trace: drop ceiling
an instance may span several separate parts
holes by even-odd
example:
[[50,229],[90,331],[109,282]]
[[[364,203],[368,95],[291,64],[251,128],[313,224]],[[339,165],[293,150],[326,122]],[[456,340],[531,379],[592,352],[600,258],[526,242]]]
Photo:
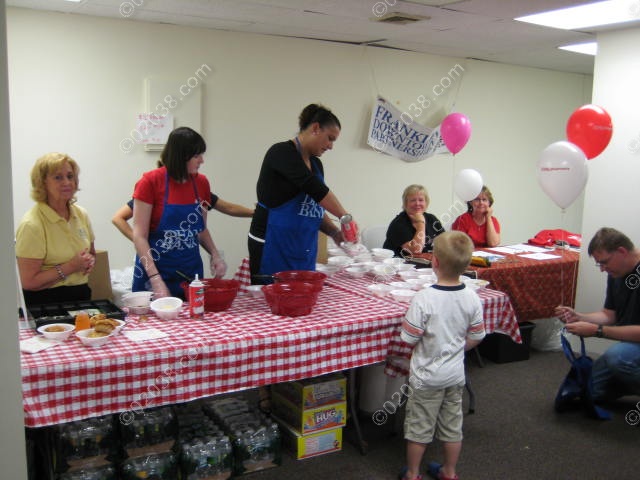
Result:
[[[62,0],[7,0],[5,5],[9,6],[76,14],[117,18],[135,21],[162,23],[214,29],[361,44],[448,56],[468,58],[570,72],[592,74],[594,57],[558,50],[557,46],[596,40],[595,31],[566,31],[516,22],[512,18],[542,11],[588,3],[576,0],[419,0],[411,1],[389,0],[99,0],[84,0],[76,3]],[[378,19],[397,12],[422,19],[409,24],[383,23]],[[638,20],[630,25],[637,27],[640,23],[640,14]]]

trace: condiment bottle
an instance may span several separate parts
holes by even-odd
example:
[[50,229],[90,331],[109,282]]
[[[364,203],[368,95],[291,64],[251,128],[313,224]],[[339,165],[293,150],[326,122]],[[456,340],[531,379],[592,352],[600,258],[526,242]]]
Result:
[[90,318],[88,314],[85,312],[81,312],[75,316],[75,327],[76,331],[87,329],[91,328]]
[[189,285],[189,301],[190,317],[193,319],[199,319],[203,318],[204,312],[204,304],[205,286],[199,279],[197,273],[195,278]]
[[355,223],[352,218],[351,214],[344,214],[340,219],[341,229],[345,242],[352,243],[357,243],[358,238],[358,234]]

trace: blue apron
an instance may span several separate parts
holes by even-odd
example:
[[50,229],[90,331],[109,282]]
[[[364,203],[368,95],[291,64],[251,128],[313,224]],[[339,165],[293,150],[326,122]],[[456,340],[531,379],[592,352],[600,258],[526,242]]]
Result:
[[[267,226],[260,268],[260,274],[267,275],[286,270],[315,270],[318,245],[318,233],[324,214],[324,209],[308,195],[302,192],[294,198],[275,208],[268,208],[261,204],[262,207],[268,210]],[[312,157],[311,162],[313,173],[323,180],[319,169]]]
[[[203,278],[203,265],[200,255],[198,234],[204,230],[204,222],[200,205],[200,200],[194,178],[191,178],[196,199],[194,204],[168,204],[169,186],[169,178],[167,173],[165,184],[162,216],[156,229],[149,233],[149,243],[153,260],[163,280],[173,296],[184,298],[184,293],[180,285],[185,280],[176,273],[176,269],[192,277],[196,274]],[[132,291],[138,291],[151,290],[149,280],[145,270],[141,264],[139,257],[136,254]]]

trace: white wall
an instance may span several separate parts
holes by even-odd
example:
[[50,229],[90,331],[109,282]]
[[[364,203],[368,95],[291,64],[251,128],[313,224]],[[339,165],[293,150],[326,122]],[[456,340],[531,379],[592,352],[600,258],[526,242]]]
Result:
[[[637,53],[637,47],[640,43],[640,28],[598,34],[598,55],[596,59],[594,72],[593,103],[601,106],[611,115],[613,126],[613,135],[610,143],[603,153],[589,162],[589,177],[584,196],[583,234],[586,244],[600,227],[607,226],[616,228],[628,235],[636,245],[640,247],[640,203],[638,199],[638,181],[640,177],[640,86],[640,57]],[[602,309],[606,284],[606,275],[598,270],[583,248],[578,285],[577,308],[581,311],[592,311]],[[610,343],[589,338],[589,350],[601,351]]]
[[[209,144],[203,171],[212,182],[213,190],[227,200],[251,206],[255,201],[255,184],[263,154],[271,144],[295,135],[298,113],[308,102],[321,101],[334,110],[343,124],[342,134],[333,151],[324,155],[327,182],[362,226],[388,223],[400,209],[402,189],[410,183],[424,183],[432,197],[430,211],[442,217],[453,208],[452,178],[462,167],[479,169],[496,197],[495,211],[503,226],[505,243],[527,240],[541,229],[561,227],[578,232],[581,227],[581,201],[562,214],[537,186],[535,163],[544,146],[563,138],[566,120],[575,108],[590,101],[592,77],[445,57],[308,40],[292,39],[14,9],[8,9],[10,87],[16,223],[30,205],[28,172],[35,159],[46,151],[63,150],[75,157],[82,169],[79,203],[88,209],[96,232],[98,248],[108,249],[112,268],[128,265],[134,249],[109,223],[113,212],[131,196],[133,185],[143,171],[153,168],[157,156],[137,147],[127,154],[119,149],[120,142],[133,129],[133,116],[144,109],[142,86],[146,76],[170,77],[185,81],[203,64],[212,69],[203,81],[202,133]],[[451,85],[419,119],[436,124],[451,106],[470,117],[474,128],[470,142],[456,157],[443,154],[413,165],[375,152],[364,144],[372,103],[379,93],[405,111],[421,95],[432,97],[434,85]],[[209,222],[214,238],[226,255],[232,274],[246,252],[246,233],[250,222],[213,213]],[[465,70],[461,77],[449,73],[458,64]]]
[[[0,435],[0,470],[3,478],[20,479],[27,479],[24,433],[24,427],[21,389],[20,362],[18,342],[10,340],[18,337],[18,323],[16,319],[16,307],[15,257],[11,248],[3,248],[0,257],[0,270],[4,272],[6,281],[0,291],[0,302],[7,307],[3,309],[4,340],[0,352],[0,378],[2,378],[2,387],[0,391],[0,404],[2,408]],[[10,141],[7,64],[5,42],[6,34],[5,9],[4,0],[0,0],[0,158],[6,159],[10,158]],[[1,202],[6,207],[0,210],[0,227],[3,245],[13,245],[13,217],[12,208],[5,208],[11,205],[11,163],[3,160],[0,164]]]

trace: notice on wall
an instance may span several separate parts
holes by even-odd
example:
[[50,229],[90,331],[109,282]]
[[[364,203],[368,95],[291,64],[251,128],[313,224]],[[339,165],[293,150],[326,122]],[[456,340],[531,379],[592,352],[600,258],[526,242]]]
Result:
[[439,127],[432,129],[418,123],[408,113],[400,111],[382,97],[378,97],[374,104],[370,124],[367,143],[377,151],[385,153],[401,159],[407,162],[415,162],[420,161],[439,153],[449,153],[441,138]]
[[141,144],[148,144],[165,145],[169,135],[173,129],[174,118],[172,114],[168,113],[162,116],[154,113],[140,113],[136,115],[136,132],[140,135],[136,135],[136,143]]

